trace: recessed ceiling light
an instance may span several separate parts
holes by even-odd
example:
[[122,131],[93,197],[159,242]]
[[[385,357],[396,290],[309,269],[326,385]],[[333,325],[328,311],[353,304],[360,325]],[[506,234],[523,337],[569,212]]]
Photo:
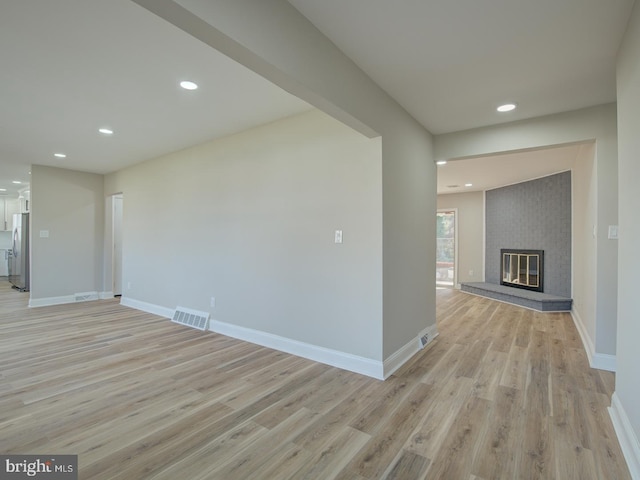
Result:
[[66,158],[66,154],[62,153],[54,153],[54,156],[58,158]]
[[23,182],[15,180],[11,182],[14,184],[20,184]]
[[99,133],[106,135],[111,135],[114,133],[113,130],[112,130],[108,128],[104,128],[104,127],[98,129]]
[[0,191],[4,192],[8,191],[4,188],[0,188]]
[[439,160],[441,161],[437,161],[436,164],[437,165],[443,165],[447,164],[447,161],[445,160]]
[[465,187],[470,187],[474,184],[471,183],[465,183]]
[[183,89],[190,90],[196,90],[198,87],[199,86],[195,83],[191,81],[182,81],[181,80],[180,85]]
[[506,103],[508,104],[504,104],[497,107],[497,111],[500,112],[508,112],[513,110],[516,108],[516,104],[512,103]]

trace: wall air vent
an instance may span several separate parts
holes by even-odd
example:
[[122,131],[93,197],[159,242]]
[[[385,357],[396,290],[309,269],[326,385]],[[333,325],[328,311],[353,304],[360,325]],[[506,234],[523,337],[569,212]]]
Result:
[[175,310],[172,318],[172,322],[198,329],[203,331],[207,329],[209,317],[209,313],[190,309],[178,306]]

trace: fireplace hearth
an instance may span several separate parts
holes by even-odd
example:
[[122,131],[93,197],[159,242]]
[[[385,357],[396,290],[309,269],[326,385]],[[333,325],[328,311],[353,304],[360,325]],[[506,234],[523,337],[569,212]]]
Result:
[[543,280],[544,250],[536,250],[501,249],[500,253],[501,261],[501,279],[500,284],[502,285],[535,291],[539,292],[543,292]]

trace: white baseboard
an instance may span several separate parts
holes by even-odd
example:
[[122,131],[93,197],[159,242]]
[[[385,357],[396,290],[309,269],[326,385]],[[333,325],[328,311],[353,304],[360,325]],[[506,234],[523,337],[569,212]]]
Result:
[[122,305],[156,315],[171,319],[173,317],[174,309],[172,309],[141,301],[133,299],[129,297],[122,296],[120,303]]
[[108,291],[108,292],[103,291],[98,293],[99,298],[103,300],[105,299],[109,299],[114,298],[114,294],[112,291]]
[[[437,327],[437,323],[424,329],[419,333],[418,337],[418,341],[420,349],[424,348],[434,340],[439,334]],[[428,335],[428,339],[426,344],[422,345],[420,340],[424,335]]]
[[[383,362],[295,340],[266,332],[227,323],[211,319],[209,323],[209,329],[220,334],[298,356],[377,379],[383,380],[393,373],[423,347],[420,340],[423,335],[427,334],[430,342],[438,335],[436,325],[426,328],[417,336]],[[171,319],[175,310],[122,296],[121,301],[122,305]]]
[[614,372],[616,371],[616,356],[607,354],[596,353],[593,341],[590,337],[578,312],[573,307],[570,313],[571,313],[572,318],[581,339],[584,348],[587,355],[590,367],[592,368]]
[[[383,361],[383,367],[384,379],[389,377],[420,350],[433,341],[433,340],[438,334],[437,327],[435,324],[422,330],[417,337],[411,340],[406,344]],[[429,336],[428,337],[427,343],[423,346],[420,339],[425,335]]]
[[616,356],[607,354],[593,353],[590,363],[591,368],[609,371],[612,372],[616,372],[617,365],[616,360]]
[[640,480],[640,443],[634,430],[616,392],[613,392],[611,406],[608,410],[625,459],[631,475],[632,479],[636,480]]
[[99,297],[98,292],[94,291],[89,292],[82,292],[69,295],[52,297],[38,298],[39,299],[30,298],[28,305],[30,307],[39,307],[73,303],[77,303],[83,301],[88,301],[97,300]]
[[389,377],[422,348],[418,337],[411,340],[406,344],[383,361],[383,378],[385,379]]
[[298,356],[346,370],[382,380],[384,379],[382,362],[302,342],[272,334],[211,319],[209,329],[217,333]]
[[29,307],[39,307],[56,305],[72,303],[75,303],[75,299],[74,295],[65,295],[67,296],[48,297],[35,299],[30,297],[29,303]]

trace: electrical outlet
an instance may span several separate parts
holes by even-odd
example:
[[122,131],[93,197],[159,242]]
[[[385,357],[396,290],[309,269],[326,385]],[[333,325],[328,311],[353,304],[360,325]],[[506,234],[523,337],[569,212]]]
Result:
[[334,242],[337,244],[341,244],[343,240],[343,234],[342,230],[336,230],[335,233],[334,238]]
[[216,304],[216,300],[215,297],[212,296],[210,302],[210,306],[211,308],[215,308]]
[[127,284],[127,288],[130,289],[132,288],[132,283],[129,281]]

